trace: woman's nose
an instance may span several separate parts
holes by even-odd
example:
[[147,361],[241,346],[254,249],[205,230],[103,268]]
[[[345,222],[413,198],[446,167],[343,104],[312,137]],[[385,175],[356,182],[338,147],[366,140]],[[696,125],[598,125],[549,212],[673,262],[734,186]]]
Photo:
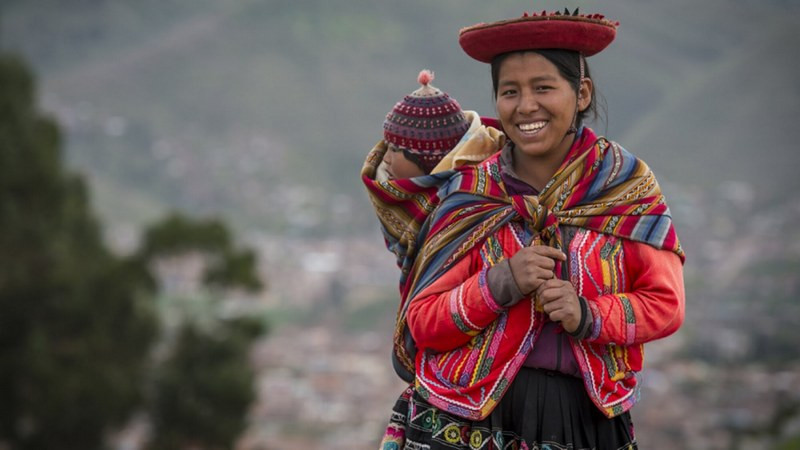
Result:
[[519,113],[524,114],[529,114],[538,110],[538,102],[534,94],[522,94],[520,97],[518,106],[517,108]]

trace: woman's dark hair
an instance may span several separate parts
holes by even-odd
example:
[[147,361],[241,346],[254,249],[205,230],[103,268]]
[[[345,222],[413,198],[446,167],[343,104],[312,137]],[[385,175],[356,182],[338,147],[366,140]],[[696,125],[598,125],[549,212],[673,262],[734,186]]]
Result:
[[[538,53],[556,66],[561,76],[566,79],[577,94],[580,83],[580,54],[575,51],[559,49],[541,49],[537,50],[525,50],[528,51]],[[591,99],[589,106],[578,114],[576,122],[576,126],[580,127],[586,117],[590,117],[595,119],[600,117],[598,110],[597,91],[597,87],[595,83],[592,90]],[[510,52],[498,55],[491,61],[491,72],[493,91],[493,99],[496,100],[499,80],[499,71],[503,61],[513,54],[522,52]],[[588,64],[584,57],[584,78],[591,78],[591,76]],[[605,108],[602,104],[599,108],[605,117]]]

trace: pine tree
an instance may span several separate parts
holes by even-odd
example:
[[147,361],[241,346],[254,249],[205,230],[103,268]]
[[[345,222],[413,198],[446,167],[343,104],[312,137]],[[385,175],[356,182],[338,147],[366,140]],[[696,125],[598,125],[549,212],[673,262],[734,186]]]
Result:
[[142,381],[157,323],[150,304],[155,285],[143,264],[115,256],[103,245],[99,225],[92,212],[84,179],[63,168],[61,136],[56,123],[37,110],[34,78],[24,63],[16,57],[2,54],[0,58],[0,447],[32,449],[82,449],[102,447],[106,434],[123,423],[142,400]]
[[246,333],[247,325],[233,321],[219,323],[211,330],[205,330],[193,323],[187,323],[182,326],[175,346],[170,356],[156,371],[154,394],[150,410],[154,433],[150,448],[167,450],[180,449],[230,449],[246,427],[246,415],[254,397],[254,374],[248,363],[249,350],[255,335]]
[[[164,361],[153,361],[150,355],[160,330],[153,302],[159,288],[150,271],[152,262],[163,256],[196,252],[204,254],[208,263],[202,282],[204,288],[220,293],[231,288],[254,292],[264,287],[255,272],[255,252],[236,248],[224,222],[195,220],[175,213],[146,230],[140,250],[128,259],[111,254],[102,241],[100,227],[91,210],[89,196],[83,178],[63,168],[60,131],[54,120],[37,111],[34,78],[21,59],[0,53],[0,449],[85,449],[105,447],[109,434],[125,424],[133,412],[145,408],[150,414],[154,428],[153,448],[230,448],[245,426],[246,411],[253,398],[253,374],[248,362],[249,347],[264,330],[258,319],[215,320],[201,324],[186,320],[178,330],[178,336]],[[152,386],[152,398],[146,401],[143,386]]]
[[201,280],[195,293],[182,293],[185,298],[161,298],[179,312],[182,307],[188,310],[178,315],[177,325],[165,325],[163,346],[165,357],[156,365],[148,411],[154,429],[149,449],[230,449],[246,425],[246,415],[254,396],[253,382],[254,375],[249,363],[249,354],[253,341],[265,331],[261,319],[248,317],[233,319],[219,316],[220,302],[228,289],[238,289],[253,292],[262,288],[262,283],[256,274],[255,255],[252,250],[234,248],[232,236],[222,221],[194,219],[180,214],[173,214],[146,229],[137,257],[151,268],[161,258],[199,257],[205,262]]

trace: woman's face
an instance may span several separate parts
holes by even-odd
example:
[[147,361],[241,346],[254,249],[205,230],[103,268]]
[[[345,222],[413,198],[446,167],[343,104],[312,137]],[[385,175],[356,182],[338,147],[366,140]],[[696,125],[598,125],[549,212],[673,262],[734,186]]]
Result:
[[[523,52],[510,55],[501,63],[498,73],[496,108],[504,130],[521,154],[535,158],[564,157],[569,149],[573,139],[565,139],[575,117],[577,95],[574,89],[559,72],[556,66],[540,54],[533,52]],[[591,96],[591,84],[588,80],[581,84],[581,109],[588,107]]]
[[408,178],[425,175],[425,172],[416,164],[406,158],[404,152],[400,149],[392,144],[388,144],[388,148],[384,156],[383,160],[386,164],[387,171],[390,179],[399,179]]

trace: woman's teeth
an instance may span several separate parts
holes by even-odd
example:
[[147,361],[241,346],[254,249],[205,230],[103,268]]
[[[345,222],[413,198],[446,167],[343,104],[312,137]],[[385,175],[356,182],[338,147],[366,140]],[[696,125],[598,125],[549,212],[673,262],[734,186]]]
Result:
[[542,122],[526,123],[517,125],[520,130],[524,133],[529,134],[534,134],[541,130],[547,123],[546,121],[540,121]]

